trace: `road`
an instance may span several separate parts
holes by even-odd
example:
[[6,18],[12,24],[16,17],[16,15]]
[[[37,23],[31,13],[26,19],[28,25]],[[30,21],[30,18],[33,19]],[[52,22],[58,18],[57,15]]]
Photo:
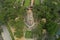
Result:
[[4,25],[1,26],[3,30],[2,35],[3,39],[6,40],[12,40],[12,39],[8,30],[6,26]]

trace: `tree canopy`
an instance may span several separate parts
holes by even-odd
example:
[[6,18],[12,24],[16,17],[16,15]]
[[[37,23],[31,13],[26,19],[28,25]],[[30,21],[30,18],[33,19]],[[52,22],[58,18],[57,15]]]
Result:
[[[58,20],[59,17],[58,12],[59,11],[59,8],[60,7],[59,4],[60,4],[60,1],[59,0],[46,0],[44,2],[38,5],[34,5],[34,7],[33,7],[34,17],[35,17],[35,19],[39,20],[40,21],[39,24],[41,25],[39,27],[36,27],[37,28],[41,27],[43,31],[43,29],[46,29],[47,32],[48,32],[49,35],[54,36],[56,33],[58,28],[58,24],[57,23],[56,20]],[[41,23],[41,19],[45,18],[46,19],[46,23],[43,23],[45,25],[41,26],[42,25]],[[36,31],[39,31],[40,32],[39,30],[41,30],[41,29],[39,29],[38,30],[36,29]],[[38,33],[38,32],[37,32]],[[39,34],[38,35],[39,35]]]

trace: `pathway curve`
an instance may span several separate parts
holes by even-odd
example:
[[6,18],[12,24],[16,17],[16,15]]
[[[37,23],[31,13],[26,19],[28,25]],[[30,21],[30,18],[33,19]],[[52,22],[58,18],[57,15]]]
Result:
[[12,40],[12,39],[8,30],[6,26],[4,25],[1,26],[3,30],[2,35],[3,39],[6,40]]

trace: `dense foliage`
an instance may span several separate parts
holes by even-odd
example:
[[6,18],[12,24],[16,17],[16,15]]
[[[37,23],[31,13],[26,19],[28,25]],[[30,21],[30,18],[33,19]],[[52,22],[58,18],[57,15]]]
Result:
[[[58,28],[58,25],[57,23],[56,20],[58,20],[59,17],[58,12],[59,11],[59,7],[60,7],[59,3],[60,4],[60,1],[59,0],[46,0],[44,2],[38,5],[34,5],[34,7],[33,6],[34,18],[37,19],[37,21],[39,22],[40,25],[36,28],[36,30],[34,30],[35,31],[34,34],[37,33],[36,35],[38,35],[40,38],[41,36],[39,36],[39,35],[43,35],[41,34],[42,32],[40,32],[41,29],[43,30],[43,29],[46,29],[47,33],[51,36],[54,36],[56,33]],[[42,25],[41,20],[44,18],[46,19],[46,23],[43,23],[43,25]],[[37,28],[39,29],[37,30]],[[42,25],[42,26],[41,26]],[[38,32],[37,32],[38,31]],[[39,33],[40,32],[40,33]]]
[[[33,34],[35,34],[36,37],[38,37],[38,40],[41,40],[42,39],[42,35],[44,35],[42,33],[44,28],[50,36],[54,36],[56,33],[58,28],[58,25],[56,21],[58,20],[59,16],[58,13],[60,13],[60,8],[59,8],[60,7],[60,0],[44,0],[43,3],[39,3],[39,2],[37,2],[37,0],[35,2],[36,2],[36,4],[34,4],[34,6],[33,6],[34,19],[35,19],[35,21],[37,21],[38,23],[37,23],[37,27],[35,29],[34,28],[32,32],[33,32]],[[9,24],[12,28],[15,28],[15,31],[14,34],[16,37],[21,38],[23,36],[23,29],[24,29],[24,15],[26,11],[25,11],[25,8],[20,6],[20,0],[0,0],[0,24],[4,23],[3,24],[7,24],[8,25]],[[27,6],[30,4],[30,1],[28,1],[29,4],[27,4],[27,0],[24,5]],[[43,18],[47,21],[45,22],[42,21]],[[39,1],[39,0],[38,0]],[[28,34],[29,34],[29,33]]]
[[19,1],[15,0],[0,0],[0,23],[3,23],[8,25],[8,23],[11,27],[15,28],[15,33],[14,34],[17,38],[21,38],[23,35],[24,21],[23,23],[24,19],[24,15],[25,11],[24,7],[21,7],[20,5],[20,1],[18,0]]

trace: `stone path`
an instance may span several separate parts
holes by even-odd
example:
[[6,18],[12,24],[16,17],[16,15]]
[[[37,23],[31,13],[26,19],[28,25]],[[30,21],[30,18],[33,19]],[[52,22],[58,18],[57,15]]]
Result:
[[2,35],[3,39],[6,40],[12,40],[12,39],[8,30],[6,26],[4,25],[1,26],[3,30]]

